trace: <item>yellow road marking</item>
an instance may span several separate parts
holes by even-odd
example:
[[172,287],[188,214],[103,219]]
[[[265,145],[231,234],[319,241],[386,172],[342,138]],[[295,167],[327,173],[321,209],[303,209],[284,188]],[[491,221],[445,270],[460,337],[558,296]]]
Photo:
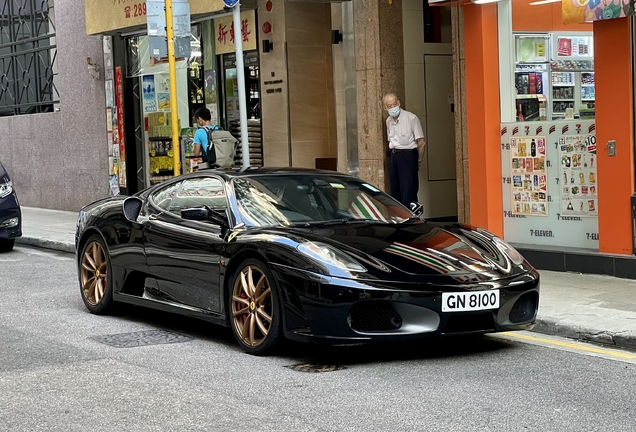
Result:
[[501,335],[515,339],[527,340],[540,343],[568,348],[576,350],[589,352],[622,358],[625,359],[636,359],[636,355],[613,350],[598,348],[575,343],[561,341],[522,334],[509,332],[501,333]]

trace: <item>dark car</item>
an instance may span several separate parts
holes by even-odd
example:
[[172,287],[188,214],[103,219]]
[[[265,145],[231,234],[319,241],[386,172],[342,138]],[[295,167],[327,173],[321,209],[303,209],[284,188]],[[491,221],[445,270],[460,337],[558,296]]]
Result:
[[17,196],[9,176],[2,164],[0,162],[0,252],[6,252],[13,249],[16,238],[21,236],[21,224],[22,220],[20,207]]
[[95,314],[105,313],[118,301],[205,319],[231,328],[238,342],[248,353],[263,354],[271,351],[283,338],[339,344],[415,339],[429,336],[469,334],[532,329],[539,304],[539,274],[511,246],[485,230],[456,223],[431,223],[420,218],[421,206],[415,204],[412,211],[372,185],[355,177],[327,171],[284,169],[258,169],[237,173],[209,171],[181,176],[127,198],[115,197],[95,202],[80,211],[76,236],[77,261],[81,294],[86,307]]

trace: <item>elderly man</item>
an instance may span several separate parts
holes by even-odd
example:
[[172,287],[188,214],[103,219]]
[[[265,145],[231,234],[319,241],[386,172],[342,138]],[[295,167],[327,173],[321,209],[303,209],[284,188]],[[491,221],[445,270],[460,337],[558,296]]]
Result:
[[383,99],[384,109],[388,112],[389,116],[386,121],[389,149],[387,153],[389,161],[391,195],[407,207],[413,202],[418,201],[417,197],[419,186],[418,170],[424,155],[425,147],[424,136],[420,120],[416,115],[401,108],[399,98],[393,93],[387,93]]

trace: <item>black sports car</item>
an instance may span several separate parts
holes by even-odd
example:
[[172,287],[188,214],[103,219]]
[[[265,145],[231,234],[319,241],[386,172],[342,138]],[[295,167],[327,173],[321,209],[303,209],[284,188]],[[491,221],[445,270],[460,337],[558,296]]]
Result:
[[415,202],[410,210],[372,185],[351,176],[325,171],[289,169],[261,169],[242,172],[204,171],[175,178],[129,197],[116,197],[98,201],[82,209],[77,223],[76,244],[81,296],[92,313],[103,314],[116,302],[125,302],[202,318],[231,328],[242,348],[252,354],[264,354],[271,351],[283,338],[339,344],[418,338],[428,336],[532,329],[539,304],[539,274],[509,245],[485,230],[460,224],[431,223],[420,219],[421,207]]
[[15,238],[21,237],[21,211],[17,196],[9,176],[2,164],[0,162],[0,252],[4,252],[12,250],[14,246]]

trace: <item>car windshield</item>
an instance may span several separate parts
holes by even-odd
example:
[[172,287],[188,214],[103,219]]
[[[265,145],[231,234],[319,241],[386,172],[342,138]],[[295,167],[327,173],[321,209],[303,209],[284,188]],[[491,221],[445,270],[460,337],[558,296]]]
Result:
[[384,223],[401,223],[415,217],[410,211],[391,197],[369,184],[359,180],[335,175],[265,175],[237,178],[233,180],[238,210],[242,219],[248,226],[265,227],[297,225],[332,222],[336,223],[341,222],[351,223],[363,221],[372,221]]

